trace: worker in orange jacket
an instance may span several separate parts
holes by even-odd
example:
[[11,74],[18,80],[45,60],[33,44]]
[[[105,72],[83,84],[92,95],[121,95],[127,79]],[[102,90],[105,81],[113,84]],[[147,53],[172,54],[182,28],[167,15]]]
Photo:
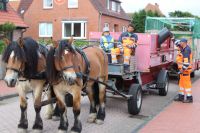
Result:
[[122,33],[120,37],[119,38],[119,42],[122,44],[117,46],[121,49],[121,53],[122,51],[124,55],[124,67],[125,69],[129,69],[130,63],[130,59],[132,54],[134,57],[135,53],[135,50],[137,46],[138,37],[137,34],[134,33],[134,25],[130,24],[129,23],[127,31]]
[[[191,87],[192,87],[191,83],[190,74],[192,70],[192,56],[191,49],[187,44],[187,39],[183,38],[184,39],[181,39],[179,44],[178,45],[181,51],[177,56],[176,61],[178,65],[180,77],[179,84],[180,89],[179,90],[179,95],[173,100],[177,101],[181,101],[185,103],[192,103],[193,101],[192,92]],[[184,98],[185,96],[186,94],[186,99]]]

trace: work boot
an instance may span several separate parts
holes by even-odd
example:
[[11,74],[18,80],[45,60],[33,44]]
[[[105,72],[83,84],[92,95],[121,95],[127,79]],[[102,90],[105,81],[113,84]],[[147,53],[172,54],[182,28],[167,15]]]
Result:
[[179,94],[175,96],[177,97],[174,98],[174,101],[184,101],[184,95]]
[[191,96],[187,96],[187,99],[182,102],[184,103],[193,103],[193,97]]

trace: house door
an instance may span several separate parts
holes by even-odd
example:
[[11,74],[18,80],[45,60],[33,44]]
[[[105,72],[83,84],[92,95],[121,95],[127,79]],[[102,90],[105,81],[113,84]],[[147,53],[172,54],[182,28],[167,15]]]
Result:
[[112,31],[116,32],[119,32],[119,25],[118,24],[114,24],[114,30]]

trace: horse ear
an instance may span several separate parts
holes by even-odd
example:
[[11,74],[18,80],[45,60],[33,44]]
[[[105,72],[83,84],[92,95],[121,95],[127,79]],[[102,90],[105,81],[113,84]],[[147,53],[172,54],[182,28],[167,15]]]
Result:
[[73,36],[70,36],[72,37],[68,40],[68,44],[72,45],[74,41]]
[[22,48],[23,48],[24,44],[23,38],[21,36],[18,41],[18,45]]

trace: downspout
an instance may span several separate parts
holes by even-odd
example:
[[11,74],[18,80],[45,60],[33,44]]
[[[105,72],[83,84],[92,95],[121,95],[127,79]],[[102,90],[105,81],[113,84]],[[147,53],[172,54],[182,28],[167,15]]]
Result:
[[102,31],[101,30],[101,26],[102,16],[102,12],[99,12],[99,16],[98,27],[98,32]]

